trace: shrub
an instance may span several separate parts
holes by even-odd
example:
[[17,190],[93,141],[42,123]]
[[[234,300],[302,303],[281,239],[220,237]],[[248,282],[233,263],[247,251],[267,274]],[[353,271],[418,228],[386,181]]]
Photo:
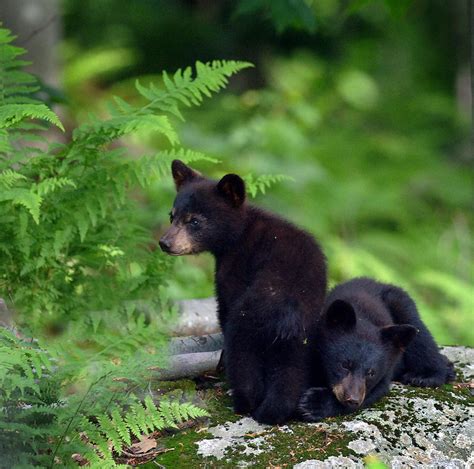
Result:
[[[190,404],[162,401],[157,408],[149,396],[143,405],[130,395],[130,386],[145,387],[148,383],[147,364],[164,365],[162,348],[166,340],[165,324],[172,311],[168,303],[165,285],[170,272],[171,261],[155,249],[154,241],[138,220],[139,200],[136,190],[158,180],[166,173],[173,157],[189,161],[208,159],[204,154],[183,149],[173,123],[174,118],[182,119],[181,108],[195,106],[225,86],[229,77],[250,64],[231,61],[197,62],[194,72],[190,67],[178,71],[171,77],[163,73],[164,88],[136,84],[140,99],[139,105],[132,105],[119,98],[110,103],[108,116],[93,115],[69,135],[59,135],[52,127],[65,131],[58,116],[35,97],[38,87],[34,78],[21,69],[26,64],[18,58],[24,51],[11,45],[13,38],[7,30],[0,29],[0,252],[0,293],[13,309],[21,334],[0,328],[0,398],[2,441],[2,458],[11,466],[35,464],[46,466],[70,464],[72,452],[82,452],[91,463],[99,459],[114,465],[109,440],[116,452],[135,435],[171,426],[184,419],[202,416],[206,413]],[[161,151],[145,155],[131,155],[121,141],[125,136],[144,132],[160,134],[167,143]]]

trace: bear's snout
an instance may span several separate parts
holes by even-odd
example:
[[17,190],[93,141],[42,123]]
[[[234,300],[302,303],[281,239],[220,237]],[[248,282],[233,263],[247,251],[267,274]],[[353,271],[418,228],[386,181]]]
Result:
[[365,398],[366,390],[366,386],[365,379],[359,376],[355,376],[351,373],[343,378],[341,382],[333,386],[332,390],[339,402],[348,408],[355,409],[361,406]]
[[159,241],[160,248],[165,252],[169,252],[171,247],[171,244],[169,240],[164,236]]

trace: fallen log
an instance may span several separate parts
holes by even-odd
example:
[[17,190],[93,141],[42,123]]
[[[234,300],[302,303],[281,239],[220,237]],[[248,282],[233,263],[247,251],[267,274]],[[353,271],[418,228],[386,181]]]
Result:
[[220,328],[217,315],[217,304],[215,298],[211,297],[212,298],[189,300],[182,300],[177,302],[179,313],[177,322],[173,327],[173,335],[178,336],[202,335],[213,334],[219,332]]
[[170,355],[190,354],[191,353],[216,351],[222,349],[224,341],[221,333],[212,334],[199,336],[177,337],[171,339],[168,347],[168,351]]
[[216,351],[188,353],[170,356],[169,365],[165,368],[152,367],[148,368],[153,374],[153,378],[157,380],[175,380],[185,378],[191,378],[196,377],[205,373],[215,371],[219,362],[222,350],[214,350]]

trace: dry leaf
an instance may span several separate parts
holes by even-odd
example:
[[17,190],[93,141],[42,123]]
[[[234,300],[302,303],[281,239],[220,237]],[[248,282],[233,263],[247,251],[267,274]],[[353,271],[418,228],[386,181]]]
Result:
[[151,450],[156,448],[157,447],[157,443],[155,439],[149,436],[142,436],[141,440],[138,442],[131,445],[130,450],[133,453],[137,455],[142,454],[144,454]]

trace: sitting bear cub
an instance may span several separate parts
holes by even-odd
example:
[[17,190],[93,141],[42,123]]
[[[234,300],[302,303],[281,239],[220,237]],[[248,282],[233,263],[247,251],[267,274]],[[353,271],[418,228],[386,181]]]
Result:
[[455,376],[452,364],[438,350],[433,338],[420,318],[415,304],[408,294],[400,288],[380,283],[368,278],[357,278],[335,287],[326,300],[323,316],[314,333],[317,350],[316,368],[313,372],[319,386],[307,390],[299,403],[299,411],[305,421],[318,421],[326,417],[350,413],[361,407],[369,406],[387,393],[392,379],[411,385],[436,387],[453,380]]
[[170,217],[172,225],[159,242],[165,252],[174,255],[194,254],[208,250],[215,256],[215,278],[219,320],[224,334],[225,369],[233,394],[234,408],[237,413],[250,414],[259,422],[274,424],[283,423],[294,415],[300,398],[309,385],[308,379],[311,367],[311,356],[307,333],[313,329],[322,309],[326,290],[326,267],[324,255],[313,237],[277,216],[246,203],[244,181],[236,174],[227,174],[219,182],[205,178],[178,160],[172,162],[172,174],[178,191]]

